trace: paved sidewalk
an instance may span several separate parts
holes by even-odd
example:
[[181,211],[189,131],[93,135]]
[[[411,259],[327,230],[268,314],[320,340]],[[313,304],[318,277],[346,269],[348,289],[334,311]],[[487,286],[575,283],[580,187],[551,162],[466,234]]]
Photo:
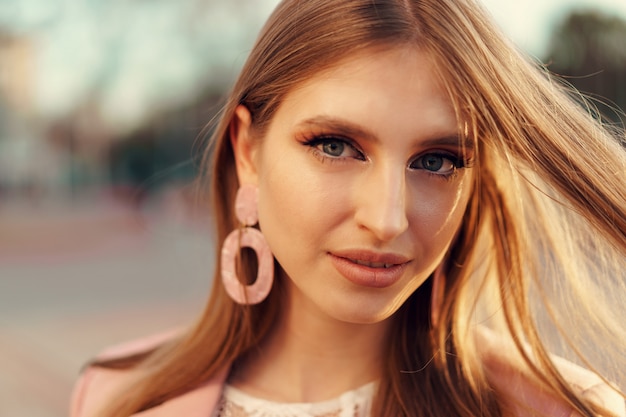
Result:
[[0,207],[0,370],[0,415],[24,417],[67,417],[71,388],[83,364],[103,347],[126,340],[188,323],[201,311],[208,292],[213,269],[209,228],[185,222],[177,211],[159,209],[147,214],[139,213],[107,203],[75,205],[52,209]]

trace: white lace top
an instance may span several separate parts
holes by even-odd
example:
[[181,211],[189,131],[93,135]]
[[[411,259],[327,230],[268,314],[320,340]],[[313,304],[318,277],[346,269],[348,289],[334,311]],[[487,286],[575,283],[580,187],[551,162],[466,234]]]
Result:
[[369,417],[371,412],[371,405],[377,382],[373,382],[354,390],[346,392],[334,399],[315,403],[280,403],[253,397],[228,384],[225,385],[217,408],[211,417]]

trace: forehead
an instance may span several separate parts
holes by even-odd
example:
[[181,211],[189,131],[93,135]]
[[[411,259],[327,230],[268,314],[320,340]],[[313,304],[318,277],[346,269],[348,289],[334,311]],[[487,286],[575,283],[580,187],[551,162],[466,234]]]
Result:
[[451,134],[457,132],[458,126],[452,104],[444,89],[434,61],[430,55],[418,48],[410,46],[402,46],[392,48],[367,50],[348,57],[330,68],[320,72],[290,91],[284,98],[272,122],[289,125],[314,116],[341,118],[366,127],[378,135],[393,133],[402,136]]

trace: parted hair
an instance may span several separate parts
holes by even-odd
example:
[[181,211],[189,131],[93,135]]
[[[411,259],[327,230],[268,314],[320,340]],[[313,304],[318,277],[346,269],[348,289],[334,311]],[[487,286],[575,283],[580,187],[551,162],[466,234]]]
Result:
[[[229,130],[237,105],[244,105],[251,111],[254,139],[260,141],[285,96],[304,81],[362,51],[410,45],[431,56],[456,112],[459,132],[474,141],[476,155],[474,188],[459,231],[446,257],[445,271],[446,283],[436,327],[430,319],[431,279],[421,286],[392,317],[393,327],[380,384],[374,402],[373,416],[502,416],[508,413],[511,402],[487,377],[471,330],[480,325],[493,327],[513,342],[533,378],[547,392],[570,405],[585,417],[611,414],[574,391],[557,371],[548,352],[555,352],[592,369],[609,381],[626,382],[624,305],[626,260],[626,155],[623,130],[605,125],[599,118],[590,116],[590,103],[540,65],[524,56],[495,27],[484,10],[472,0],[284,0],[279,4],[263,28],[217,120],[203,158],[203,189],[210,187],[214,214],[216,248],[237,225],[233,207],[238,184]],[[259,305],[242,307],[227,297],[220,278],[218,252],[211,294],[201,317],[185,334],[152,351],[131,357],[99,362],[95,366],[142,369],[131,393],[120,396],[103,415],[120,417],[147,409],[202,384],[229,363],[235,363],[266,336],[280,311],[281,283],[277,277],[269,297]],[[242,256],[242,268],[254,277],[254,259]]]

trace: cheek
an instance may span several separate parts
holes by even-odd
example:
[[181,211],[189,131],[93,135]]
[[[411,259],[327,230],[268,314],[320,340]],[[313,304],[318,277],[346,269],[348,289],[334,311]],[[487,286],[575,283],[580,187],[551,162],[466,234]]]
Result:
[[[461,224],[471,193],[471,175],[466,175],[455,182],[431,187],[422,188],[414,193],[412,200],[411,221],[413,233],[418,234],[425,246],[437,250],[443,245],[448,245]],[[433,243],[428,246],[428,242]]]
[[279,250],[286,248],[294,252],[293,242],[298,242],[298,248],[306,248],[311,246],[315,237],[323,236],[343,218],[341,212],[347,205],[345,199],[348,193],[340,191],[347,185],[338,183],[338,178],[330,178],[311,168],[309,161],[291,153],[288,158],[284,153],[282,157],[265,159],[259,177],[259,217],[260,225],[271,246]]

